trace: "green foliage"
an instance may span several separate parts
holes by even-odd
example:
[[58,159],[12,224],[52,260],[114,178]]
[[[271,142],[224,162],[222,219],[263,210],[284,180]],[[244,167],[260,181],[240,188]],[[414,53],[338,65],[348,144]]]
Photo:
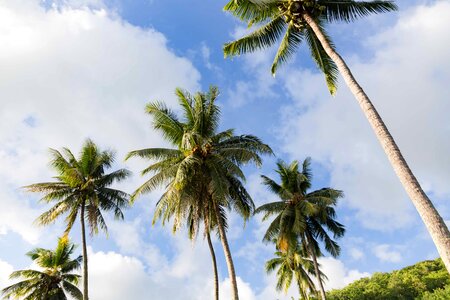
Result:
[[334,290],[327,293],[327,299],[332,300],[387,300],[391,299],[395,300],[422,299],[450,299],[450,277],[440,258],[432,261],[424,261],[400,270],[395,271],[388,273],[375,273],[369,278],[363,278],[355,282],[340,290]]
[[439,289],[437,289],[432,292],[426,292],[422,295],[421,300],[449,300],[450,298],[450,285],[447,285],[446,287]]
[[80,268],[82,257],[80,256],[75,259],[70,258],[75,248],[75,246],[69,242],[67,238],[60,238],[57,246],[54,251],[40,248],[37,248],[26,254],[43,270],[21,270],[13,272],[10,276],[10,279],[25,279],[3,289],[1,292],[5,299],[20,299],[60,300],[67,300],[69,295],[74,299],[81,300],[83,297],[81,292],[77,287],[80,276],[73,272]]

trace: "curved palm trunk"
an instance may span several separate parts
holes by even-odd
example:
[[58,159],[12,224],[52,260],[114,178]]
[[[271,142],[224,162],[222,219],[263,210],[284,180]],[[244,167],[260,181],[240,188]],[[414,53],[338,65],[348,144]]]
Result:
[[437,211],[430,200],[424,192],[402,155],[394,140],[383,121],[368,97],[353,76],[350,70],[344,61],[335,50],[328,43],[320,28],[311,16],[304,14],[304,19],[314,32],[326,52],[329,56],[336,64],[347,85],[357,100],[362,110],[373,129],[389,160],[392,166],[426,226],[445,265],[450,273],[450,232],[442,218]]
[[82,243],[83,263],[83,300],[88,300],[88,263],[87,250],[86,243],[85,226],[85,222],[84,217],[85,207],[84,203],[82,204],[80,215],[81,226],[82,236]]
[[236,278],[234,266],[225,231],[222,221],[217,203],[214,203],[214,209],[217,220],[218,228],[220,237],[224,252],[228,269],[232,290],[232,300],[239,300],[237,283]]
[[326,295],[324,287],[322,281],[319,268],[318,265],[316,253],[312,246],[310,234],[307,234],[307,244],[311,257],[312,255],[313,263],[316,275],[319,285],[321,298],[322,300],[326,300]]
[[214,277],[214,293],[215,297],[214,298],[215,300],[219,300],[219,283],[217,265],[216,258],[213,246],[211,241],[210,234],[208,229],[206,229],[206,235],[211,255],[213,267]]

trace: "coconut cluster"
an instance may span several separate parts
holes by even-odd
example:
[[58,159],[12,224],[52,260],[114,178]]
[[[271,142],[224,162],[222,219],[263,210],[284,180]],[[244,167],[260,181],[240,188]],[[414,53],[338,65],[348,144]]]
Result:
[[303,13],[307,13],[313,17],[318,17],[327,7],[318,4],[316,0],[289,0],[281,3],[278,8],[283,15],[285,19],[286,23],[291,25],[300,30],[306,27],[306,23],[302,17]]

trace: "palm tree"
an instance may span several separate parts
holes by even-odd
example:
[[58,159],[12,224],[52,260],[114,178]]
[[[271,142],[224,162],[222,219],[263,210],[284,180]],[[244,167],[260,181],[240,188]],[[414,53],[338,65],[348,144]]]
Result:
[[149,192],[162,185],[167,185],[166,191],[160,199],[161,205],[164,209],[156,212],[155,218],[174,216],[174,229],[178,228],[183,221],[190,219],[194,228],[203,220],[211,223],[205,226],[207,234],[215,221],[225,255],[232,288],[233,299],[238,299],[236,276],[233,262],[227,239],[224,221],[225,209],[233,209],[246,219],[250,216],[254,208],[253,201],[245,189],[242,182],[245,177],[240,167],[246,163],[253,163],[259,166],[261,162],[260,155],[272,153],[270,147],[260,141],[257,137],[250,135],[235,136],[232,129],[218,132],[220,109],[215,103],[219,93],[217,87],[211,87],[208,93],[198,93],[192,96],[187,92],[177,89],[176,93],[183,112],[183,120],[179,119],[175,113],[161,102],[155,102],[147,105],[147,111],[153,118],[153,127],[162,132],[163,136],[176,147],[176,149],[156,148],[138,150],[130,152],[127,158],[136,156],[157,161],[142,171],[143,176],[153,171],[153,176],[137,189],[132,196],[132,200],[141,194]]
[[52,300],[66,300],[68,295],[77,300],[82,300],[83,296],[81,292],[77,287],[80,275],[71,273],[81,267],[82,255],[75,259],[71,259],[75,246],[69,242],[67,238],[60,238],[57,246],[54,251],[40,248],[37,248],[27,254],[42,270],[23,270],[15,271],[10,275],[10,279],[24,278],[25,279],[5,288],[1,292],[5,299],[29,299]]
[[122,209],[129,205],[129,195],[122,191],[108,187],[114,183],[126,179],[131,173],[123,168],[105,175],[105,169],[110,168],[114,160],[114,153],[110,151],[101,151],[89,138],[84,144],[78,160],[69,149],[63,148],[62,153],[54,149],[50,149],[52,156],[51,165],[59,175],[55,177],[56,182],[47,182],[34,184],[24,187],[27,191],[43,193],[44,195],[40,202],[49,203],[57,202],[52,208],[40,215],[36,221],[40,225],[47,225],[56,221],[61,216],[67,213],[65,235],[70,232],[78,216],[81,224],[83,263],[83,290],[84,300],[88,300],[88,263],[85,226],[86,221],[90,229],[91,236],[98,233],[99,227],[107,234],[107,226],[103,217],[102,211],[112,211],[116,219],[123,219]]
[[[279,251],[275,252],[276,257],[266,262],[265,266],[266,272],[270,273],[278,268],[277,275],[277,282],[276,289],[279,291],[284,290],[285,294],[290,286],[294,277],[295,279],[302,299],[309,299],[309,295],[317,293],[314,282],[311,276],[314,276],[315,272],[312,261],[305,257],[303,250],[299,247],[297,247],[288,251]],[[326,276],[321,272],[321,278],[326,278]]]
[[317,257],[322,255],[317,239],[324,241],[326,251],[336,258],[340,253],[340,246],[329,235],[327,231],[331,232],[334,238],[342,237],[345,232],[344,226],[335,220],[336,213],[334,207],[343,195],[342,191],[326,188],[310,192],[312,175],[310,168],[310,159],[306,158],[301,166],[303,171],[299,172],[299,164],[296,160],[289,165],[282,161],[278,161],[276,172],[280,175],[281,185],[263,175],[263,183],[282,200],[265,204],[255,210],[255,213],[264,212],[263,221],[271,216],[276,215],[275,219],[270,224],[263,239],[266,242],[275,240],[280,251],[287,252],[297,249],[300,240],[304,251],[311,256],[321,292],[322,300],[326,297],[317,260]]
[[280,64],[286,62],[295,52],[300,43],[305,39],[311,51],[311,55],[319,68],[324,74],[329,89],[332,95],[336,90],[337,75],[339,71],[355,97],[374,131],[392,166],[426,226],[448,271],[450,272],[450,231],[413,174],[390,133],[371,101],[354,77],[345,62],[335,49],[334,45],[325,30],[325,24],[339,21],[350,22],[362,17],[372,14],[393,11],[397,8],[393,1],[315,0],[231,0],[224,8],[242,20],[249,22],[249,26],[258,25],[263,25],[247,36],[225,45],[224,50],[225,55],[233,56],[266,48],[272,46],[283,36],[272,66],[273,75]]

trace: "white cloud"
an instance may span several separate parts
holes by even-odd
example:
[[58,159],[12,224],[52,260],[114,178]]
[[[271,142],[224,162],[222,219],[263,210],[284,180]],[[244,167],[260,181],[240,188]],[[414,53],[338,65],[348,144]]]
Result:
[[[209,256],[205,256],[206,253],[193,252],[185,247],[186,251],[179,252],[176,259],[166,268],[159,269],[157,274],[151,272],[152,266],[147,267],[141,260],[132,256],[127,256],[114,252],[93,252],[89,249],[90,287],[90,296],[93,300],[146,299],[150,298],[158,300],[182,298],[188,300],[199,300],[213,298],[213,279],[210,265]],[[240,298],[244,300],[252,300],[256,299],[248,283],[237,277]],[[229,279],[225,278],[220,284],[220,296],[224,299],[230,299],[231,288]],[[186,256],[187,251],[194,254]],[[209,264],[204,264],[205,260]]]
[[[144,105],[151,100],[163,100],[170,105],[174,104],[174,87],[180,86],[194,92],[199,89],[199,73],[188,60],[177,56],[168,49],[165,37],[154,29],[144,29],[132,26],[104,9],[90,9],[96,1],[76,1],[79,8],[68,7],[73,1],[61,1],[57,9],[40,7],[37,0],[5,1],[0,7],[0,39],[3,45],[0,50],[0,63],[2,67],[0,78],[1,109],[0,116],[0,204],[7,209],[0,210],[0,228],[2,232],[13,231],[18,233],[29,242],[36,242],[39,236],[37,230],[32,227],[31,222],[38,214],[34,204],[38,195],[25,196],[19,192],[19,187],[36,182],[49,180],[54,175],[49,169],[47,147],[58,148],[66,146],[77,152],[85,138],[90,137],[103,148],[111,147],[118,150],[117,161],[122,161],[126,153],[130,150],[163,144],[162,138],[150,129],[150,119],[144,112]],[[143,181],[138,175],[124,185],[128,192]],[[126,163],[135,171],[143,168],[135,161]]]
[[[347,62],[373,101],[394,137],[408,162],[425,189],[436,203],[449,196],[450,164],[450,144],[447,112],[450,108],[447,84],[450,80],[450,39],[444,28],[450,27],[450,4],[446,2],[437,2],[429,6],[421,6],[404,12],[394,26],[369,39],[370,50],[375,49],[374,57],[368,62],[354,58]],[[408,226],[416,217],[413,208],[367,122],[353,97],[345,86],[341,86],[335,99],[329,99],[322,75],[314,74],[309,71],[298,70],[288,72],[283,76],[286,89],[296,102],[296,107],[287,107],[280,128],[286,151],[295,159],[309,155],[329,169],[332,186],[344,190],[346,196],[342,203],[356,210],[356,217],[367,228],[390,230]]]
[[321,266],[321,270],[327,275],[328,279],[325,283],[325,290],[338,289],[344,287],[352,282],[361,278],[370,276],[370,274],[366,272],[360,272],[359,270],[351,269],[346,268],[342,261],[331,257],[324,257],[319,259],[319,263]]
[[9,278],[10,274],[14,271],[13,266],[4,261],[0,260],[0,290],[10,285]]
[[[236,278],[236,279],[238,287],[239,298],[243,300],[253,300],[257,299],[252,290],[249,284],[245,282],[239,277]],[[220,283],[219,290],[219,298],[222,299],[232,299],[231,292],[231,283],[228,277],[226,280]]]
[[356,260],[360,260],[364,258],[365,257],[364,252],[363,253],[360,249],[356,248],[350,248],[350,255],[352,258],[352,259]]
[[373,251],[375,255],[380,261],[384,262],[388,262],[397,263],[402,261],[402,256],[400,252],[396,250],[392,249],[393,248],[391,245],[383,244],[382,245],[378,245],[374,247]]

